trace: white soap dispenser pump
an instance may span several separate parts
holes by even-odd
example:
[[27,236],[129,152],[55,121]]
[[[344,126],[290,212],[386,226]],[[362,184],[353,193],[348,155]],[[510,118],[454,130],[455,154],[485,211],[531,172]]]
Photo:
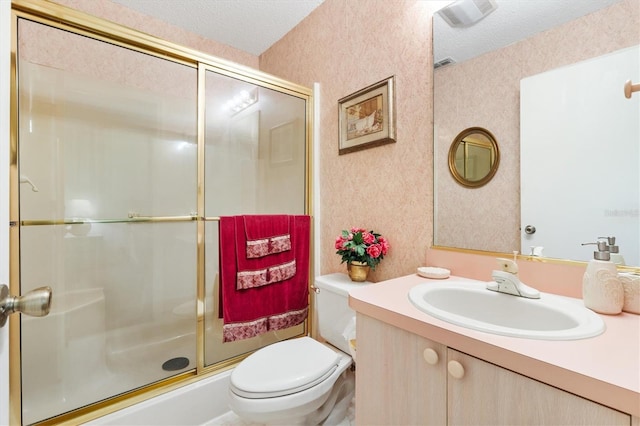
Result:
[[623,256],[619,252],[619,246],[615,244],[616,240],[616,236],[612,236],[608,237],[598,237],[602,239],[606,239],[609,247],[610,257],[611,262],[617,265],[625,266],[625,261]]
[[613,315],[621,313],[624,303],[624,290],[621,282],[618,276],[616,265],[610,261],[610,255],[609,248],[606,241],[600,240],[595,243],[585,243],[581,245],[595,244],[599,248],[594,253],[593,259],[589,261],[583,279],[583,300],[586,307],[596,312],[603,314]]

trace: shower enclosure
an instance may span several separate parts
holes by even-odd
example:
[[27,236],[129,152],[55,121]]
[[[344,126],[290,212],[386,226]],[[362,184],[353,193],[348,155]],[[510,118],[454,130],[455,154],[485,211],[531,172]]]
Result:
[[12,418],[24,424],[51,423],[75,418],[127,403],[128,399],[192,380],[236,361],[240,357],[266,344],[306,333],[307,324],[237,342],[221,343],[222,320],[219,314],[218,247],[218,217],[241,214],[310,214],[309,148],[310,90],[145,36],[53,4],[31,9],[29,0],[14,4],[15,81],[13,85],[11,179],[11,289],[17,295],[47,284],[54,290],[51,311],[47,317],[13,319],[11,329],[11,354],[12,372],[20,365],[19,374],[11,377]]

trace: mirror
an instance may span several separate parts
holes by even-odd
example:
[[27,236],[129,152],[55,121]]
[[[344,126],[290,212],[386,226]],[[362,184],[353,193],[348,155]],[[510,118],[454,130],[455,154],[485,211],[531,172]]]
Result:
[[473,188],[482,186],[489,182],[496,172],[499,164],[499,151],[497,143],[494,137],[488,130],[478,127],[473,127],[464,130],[455,137],[449,150],[449,158],[448,162],[450,171],[455,180],[463,186]]
[[[497,1],[497,9],[473,26],[452,28],[436,12],[433,25],[434,75],[434,245],[506,253],[518,250],[527,256],[535,249],[527,244],[526,225],[535,225],[541,235],[541,226],[523,222],[525,213],[521,211],[521,172],[528,168],[527,157],[521,158],[521,82],[531,77],[548,73],[640,45],[640,34],[637,30],[640,10],[636,0],[552,0],[541,2],[523,0]],[[562,192],[548,187],[550,195],[544,203],[546,220],[563,228],[562,235],[578,253],[555,253],[550,245],[545,245],[543,254],[550,257],[585,261],[592,257],[593,246],[579,246],[603,236],[614,236],[627,265],[640,266],[640,231],[609,231],[610,227],[586,229],[587,240],[580,234],[586,230],[583,222],[577,230],[577,214],[554,208],[554,197],[572,197],[589,187],[590,183],[580,181],[580,188],[562,183]],[[484,186],[472,189],[459,184],[449,169],[450,143],[461,130],[470,127],[488,128],[500,143],[500,169]],[[577,213],[600,208],[599,215],[637,227],[640,220],[638,177],[627,179],[615,178],[621,170],[616,162],[603,165],[605,180],[612,179],[609,192],[626,193],[629,203],[622,207],[598,204],[597,194],[571,198]],[[557,146],[535,161],[548,173],[552,172],[551,159],[561,164],[560,168],[567,177],[604,156],[603,152],[615,152],[635,158],[635,173],[626,176],[638,176],[638,138],[632,153],[616,146],[620,129],[602,129],[608,136],[586,149],[567,151]],[[559,110],[553,119],[560,123],[569,123],[569,115]],[[634,74],[627,79],[640,80],[640,67],[635,65]],[[618,125],[639,128],[637,112],[633,122]],[[576,137],[585,137],[583,128],[577,122]],[[591,179],[601,179],[603,175],[590,168]],[[526,178],[524,184],[535,185],[537,181]],[[623,79],[618,91],[623,100]]]

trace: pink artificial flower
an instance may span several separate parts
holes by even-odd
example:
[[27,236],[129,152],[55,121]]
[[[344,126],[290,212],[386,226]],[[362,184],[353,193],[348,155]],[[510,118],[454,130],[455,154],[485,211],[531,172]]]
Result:
[[374,243],[375,241],[375,237],[374,235],[370,233],[365,231],[362,235],[363,236],[363,240],[365,244],[370,245]]
[[[368,231],[364,228],[357,227],[353,227],[348,230],[343,230],[340,235],[336,238],[334,244],[338,254],[342,256],[342,262],[362,261],[367,263],[374,269],[380,262],[387,253],[390,247],[387,239],[377,235],[372,231]],[[356,234],[358,237],[358,245],[353,241]]]
[[384,255],[388,254],[387,253],[389,248],[389,244],[387,240],[383,237],[382,236],[378,237],[378,243],[380,244],[382,253]]
[[378,258],[381,254],[381,248],[379,244],[373,244],[366,249],[367,254],[373,258]]

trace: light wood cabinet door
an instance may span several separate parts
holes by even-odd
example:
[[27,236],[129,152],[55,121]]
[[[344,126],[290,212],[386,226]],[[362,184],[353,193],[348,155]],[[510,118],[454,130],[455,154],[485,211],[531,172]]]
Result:
[[446,347],[442,345],[358,313],[356,325],[357,346],[356,353],[356,424],[364,426],[383,425],[446,425]]
[[463,370],[461,378],[448,377],[448,425],[598,425],[631,425],[631,419],[629,415],[617,411],[489,363],[448,348],[447,364],[454,371],[460,372],[460,366]]

